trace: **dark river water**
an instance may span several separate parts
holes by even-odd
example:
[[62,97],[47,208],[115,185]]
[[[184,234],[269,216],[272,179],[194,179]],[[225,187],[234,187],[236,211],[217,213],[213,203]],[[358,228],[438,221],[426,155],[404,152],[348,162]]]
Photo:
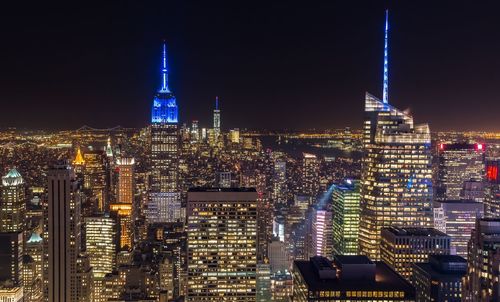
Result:
[[327,148],[314,146],[315,145],[319,145],[323,146],[327,145],[328,139],[290,139],[286,140],[282,137],[280,141],[277,136],[261,136],[260,138],[263,146],[266,150],[268,148],[274,151],[282,151],[294,157],[300,157],[303,152],[311,153],[319,156],[334,157],[350,157],[357,159],[361,157],[361,152],[357,151],[349,151],[338,148],[332,147]]

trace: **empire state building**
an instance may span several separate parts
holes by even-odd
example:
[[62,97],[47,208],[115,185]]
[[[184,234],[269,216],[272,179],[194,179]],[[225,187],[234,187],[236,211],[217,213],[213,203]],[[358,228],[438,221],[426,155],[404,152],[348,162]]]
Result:
[[146,212],[147,223],[170,222],[178,221],[181,217],[181,206],[178,182],[179,144],[178,119],[178,109],[175,96],[170,90],[168,86],[168,75],[166,49],[165,42],[163,45],[163,56],[161,73],[162,77],[162,82],[161,87],[154,98],[152,106],[152,112],[150,142],[151,177],[149,195]]

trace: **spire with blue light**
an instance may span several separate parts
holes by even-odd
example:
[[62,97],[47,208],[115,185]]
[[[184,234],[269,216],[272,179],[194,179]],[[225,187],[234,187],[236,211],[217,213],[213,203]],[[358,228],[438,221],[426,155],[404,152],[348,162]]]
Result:
[[168,74],[167,65],[166,48],[166,44],[164,41],[163,46],[163,59],[162,78],[162,86],[160,90],[160,92],[170,92],[168,86]]
[[383,95],[382,99],[383,103],[387,104],[388,102],[388,32],[389,28],[388,17],[388,10],[386,10],[385,31],[384,57],[383,76]]
[[152,109],[152,123],[178,123],[178,109],[175,96],[168,88],[168,79],[167,56],[166,44],[164,41],[163,46],[162,68],[161,70],[162,80],[161,87],[158,92],[154,99]]

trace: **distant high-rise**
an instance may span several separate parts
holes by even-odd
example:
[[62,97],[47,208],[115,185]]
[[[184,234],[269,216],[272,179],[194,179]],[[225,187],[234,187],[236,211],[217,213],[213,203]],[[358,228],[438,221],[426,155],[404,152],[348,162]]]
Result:
[[322,207],[318,206],[313,208],[312,220],[312,224],[311,228],[312,232],[312,242],[311,251],[310,255],[315,256],[321,256],[331,258],[333,255],[333,239],[332,212],[331,207]]
[[[367,93],[365,101],[365,119],[363,129],[363,143],[364,153],[362,161],[361,182],[361,206],[360,219],[361,223],[359,236],[360,252],[374,260],[380,259],[380,233],[382,228],[393,225],[423,227],[432,227],[432,177],[430,148],[431,144],[430,130],[427,124],[419,125],[414,125],[413,118],[408,112],[399,110],[387,103],[386,80],[384,75],[384,93],[385,97],[382,101]],[[384,59],[384,69],[387,68],[387,55]],[[388,26],[386,19],[386,35]]]
[[193,142],[194,143],[199,141],[200,139],[200,133],[198,125],[198,120],[193,120],[192,123],[192,125],[190,133],[191,142]]
[[187,249],[188,259],[187,292],[186,301],[256,301],[257,232],[257,194],[255,189],[241,189],[215,188],[213,189],[190,189],[188,193],[187,210]]
[[471,237],[471,231],[475,228],[476,219],[483,217],[483,204],[472,200],[445,200],[443,201],[435,201],[434,213],[435,212],[434,218],[435,228],[445,233],[451,237],[451,253],[456,254],[463,257],[467,257],[467,251],[468,243]]
[[80,272],[78,265],[81,248],[81,203],[82,195],[80,185],[75,179],[72,168],[65,163],[58,163],[51,168],[48,173],[48,205],[46,215],[46,221],[48,225],[45,228],[48,232],[44,238],[46,241],[44,254],[49,258],[44,261],[48,264],[46,272],[47,288],[45,291],[45,301],[56,302],[65,302],[90,301],[90,296],[86,296],[88,292],[81,290],[83,286],[90,285],[80,283],[81,273],[88,275],[88,272]]
[[272,231],[274,215],[273,208],[269,198],[265,195],[259,192],[259,197],[257,201],[257,213],[259,218],[257,222],[257,257],[260,262],[264,262],[264,260],[268,255],[268,244],[273,236]]
[[219,99],[217,95],[216,97],[215,104],[215,108],[213,112],[213,126],[215,138],[218,139],[220,135],[221,131],[221,113],[219,107]]
[[465,184],[469,181],[476,181],[480,182],[484,180],[485,166],[484,167],[485,146],[481,144],[453,143],[455,144],[439,144],[438,151],[439,168],[436,189],[436,199],[441,200],[455,200],[460,199]]
[[392,268],[401,275],[410,281],[413,272],[412,265],[415,263],[426,262],[429,254],[442,254],[446,255],[450,254],[450,237],[442,232],[432,228],[408,228],[391,227],[387,228],[383,228],[381,232],[381,260],[388,264]]
[[94,278],[102,278],[107,274],[112,272],[115,266],[116,248],[115,236],[116,232],[114,219],[108,216],[102,215],[98,216],[85,218],[85,243],[86,251],[89,257],[90,264],[93,268],[93,272]]
[[102,213],[108,210],[109,204],[108,205],[109,179],[109,163],[105,152],[101,150],[89,151],[83,154],[84,164],[83,175],[84,173],[84,179],[83,186],[91,192],[91,196],[88,196],[92,199],[93,211]]
[[486,161],[486,177],[484,194],[484,216],[491,218],[500,218],[500,160],[496,159],[491,159]]
[[274,204],[283,204],[287,202],[287,193],[286,168],[286,161],[282,159],[276,158],[274,160],[272,180],[272,197]]
[[468,264],[467,273],[464,284],[462,297],[463,301],[485,302],[488,301],[500,301],[500,283],[499,279],[500,271],[500,218],[484,218],[476,220],[476,226],[473,232],[469,243],[467,260]]
[[360,195],[359,180],[354,180],[346,179],[343,183],[336,185],[333,190],[332,197],[333,227],[333,253],[336,255],[357,255],[359,247],[358,239],[359,235],[359,213]]
[[25,230],[25,222],[26,204],[24,188],[24,182],[22,177],[16,169],[12,169],[4,176],[2,178],[1,198],[0,205],[0,232],[19,232]]
[[122,157],[117,160],[118,178],[118,195],[117,202],[110,205],[111,211],[116,218],[119,229],[119,245],[120,249],[132,249],[133,241],[133,236],[132,221],[134,202],[134,168],[135,162],[134,158]]
[[150,131],[151,147],[150,157],[151,163],[151,178],[149,196],[147,207],[146,216],[148,223],[163,222],[175,222],[181,218],[181,205],[178,184],[179,144],[178,115],[178,109],[175,96],[170,90],[168,86],[168,75],[166,51],[166,45],[163,44],[162,84],[160,89],[153,100],[151,127]]
[[302,186],[302,193],[306,195],[310,198],[310,205],[315,200],[319,190],[319,170],[320,168],[319,161],[316,155],[308,153],[303,153],[302,162],[302,180],[301,178]]

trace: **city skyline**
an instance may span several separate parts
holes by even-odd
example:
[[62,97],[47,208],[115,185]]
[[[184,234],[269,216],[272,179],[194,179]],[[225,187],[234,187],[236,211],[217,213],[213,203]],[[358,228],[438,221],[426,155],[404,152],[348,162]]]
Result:
[[[182,123],[197,119],[202,126],[210,126],[215,97],[219,96],[224,128],[275,129],[283,128],[296,130],[341,128],[345,126],[360,130],[362,121],[361,111],[365,90],[382,97],[383,12],[387,7],[390,11],[391,31],[389,35],[389,53],[390,100],[400,108],[410,108],[420,122],[429,122],[432,130],[500,130],[489,121],[494,120],[495,103],[496,63],[495,49],[500,45],[490,38],[496,21],[486,8],[455,4],[453,8],[454,16],[442,13],[449,8],[442,4],[427,9],[425,4],[389,4],[379,2],[358,6],[338,3],[313,5],[307,8],[281,4],[255,5],[242,9],[232,6],[205,6],[198,4],[173,4],[144,7],[134,4],[107,4],[100,13],[87,8],[40,23],[36,16],[21,24],[7,16],[6,20],[18,25],[7,36],[7,46],[3,51],[5,67],[0,76],[3,80],[0,96],[7,100],[0,127],[18,127],[32,129],[75,129],[85,124],[98,128],[120,125],[127,127],[142,127],[148,122],[150,93],[157,89],[159,49],[164,38],[168,44],[171,83],[180,103],[179,116]],[[22,124],[16,114],[26,103],[32,108]],[[485,105],[476,108],[476,114],[470,115],[466,105],[473,99]],[[80,108],[78,114],[68,111],[64,103],[69,100]],[[21,13],[32,18],[36,5]],[[56,26],[59,20],[68,22],[67,29]],[[20,70],[30,70],[30,75],[20,74]],[[472,17],[480,21],[462,23]],[[441,114],[445,109],[450,112],[449,117]],[[32,39],[22,39],[32,32]],[[474,57],[474,65],[469,61],[468,57]],[[156,20],[162,12],[166,17]]]
[[[220,301],[259,302],[379,301],[422,302],[500,302],[500,131],[471,131],[470,126],[490,125],[496,116],[485,120],[484,110],[493,115],[497,106],[480,101],[489,93],[483,90],[474,98],[466,98],[486,74],[476,75],[470,85],[457,85],[463,66],[489,60],[483,44],[481,55],[458,62],[462,49],[474,54],[466,38],[456,48],[450,41],[458,30],[477,30],[489,21],[476,15],[474,27],[453,22],[456,7],[429,6],[429,12],[414,4],[313,4],[301,9],[293,4],[272,4],[241,7],[189,3],[107,4],[95,11],[81,6],[67,14],[45,15],[26,20],[26,27],[39,22],[37,41],[41,40],[49,26],[58,35],[70,34],[70,41],[46,41],[24,58],[31,65],[21,94],[37,91],[38,103],[5,101],[0,118],[0,301],[19,302],[183,302]],[[0,98],[15,91],[17,86],[1,80],[13,65],[16,72],[26,71],[15,59],[26,50],[19,45],[19,55],[0,57],[10,63],[0,70]],[[340,91],[351,93],[364,90],[364,108],[357,108],[358,97],[337,98]],[[445,106],[432,98],[440,91],[457,98]],[[434,14],[442,12],[435,32],[425,34]],[[450,128],[458,123],[469,130],[440,131],[438,118]],[[84,49],[53,48],[67,43]],[[21,104],[23,116],[9,113]],[[19,121],[22,128],[1,126]],[[105,90],[94,85],[106,78]],[[446,37],[430,43],[440,31]],[[420,61],[436,54],[441,60]],[[411,64],[417,64],[422,72],[412,72]],[[63,74],[57,85],[46,85]],[[51,131],[43,125],[66,128]]]

